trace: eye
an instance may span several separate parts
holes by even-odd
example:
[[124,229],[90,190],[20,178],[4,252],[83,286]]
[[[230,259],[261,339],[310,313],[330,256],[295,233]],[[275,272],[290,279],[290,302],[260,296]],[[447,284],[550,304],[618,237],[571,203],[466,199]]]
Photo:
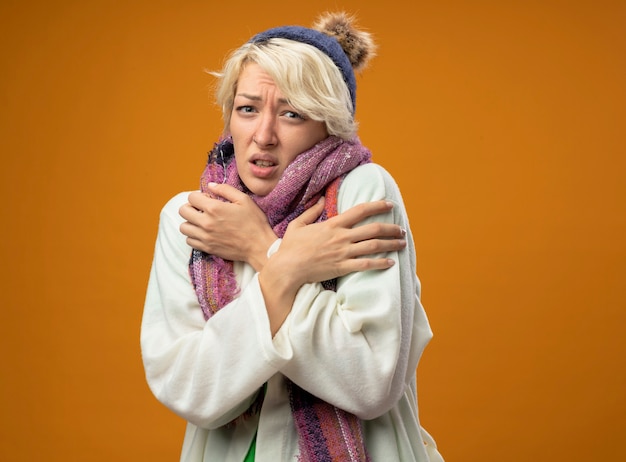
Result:
[[306,120],[304,116],[294,111],[286,111],[283,115],[288,118],[291,119],[295,119]]
[[242,106],[237,106],[236,109],[237,112],[246,113],[251,113],[255,111],[254,107],[253,106],[245,105],[240,105]]

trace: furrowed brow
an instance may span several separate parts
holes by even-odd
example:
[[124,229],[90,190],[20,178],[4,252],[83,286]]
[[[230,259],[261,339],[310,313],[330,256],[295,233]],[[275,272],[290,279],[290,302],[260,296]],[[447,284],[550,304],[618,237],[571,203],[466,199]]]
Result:
[[235,96],[241,97],[254,101],[260,101],[261,99],[261,97],[256,95],[252,95],[245,93],[239,93]]
[[[252,101],[261,101],[262,97],[257,95],[253,95],[245,93],[237,93],[236,96],[238,97],[242,97],[248,99]],[[285,98],[280,98],[278,101],[279,103],[289,105],[289,101]]]

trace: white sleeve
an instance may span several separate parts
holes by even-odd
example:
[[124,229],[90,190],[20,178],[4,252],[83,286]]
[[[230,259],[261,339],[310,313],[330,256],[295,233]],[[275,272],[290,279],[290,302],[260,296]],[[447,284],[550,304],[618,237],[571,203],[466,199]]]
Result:
[[418,360],[432,334],[419,298],[420,286],[416,273],[415,251],[407,217],[400,193],[393,179],[382,167],[369,163],[356,169],[346,177],[340,188],[338,200],[340,213],[359,203],[385,199],[392,201],[395,206],[390,212],[367,219],[366,222],[381,221],[397,224],[407,230],[407,247],[401,251],[387,254],[397,263],[389,269],[353,273],[339,279],[336,292],[322,290],[321,284],[306,284],[298,293],[283,333],[287,335],[294,355],[281,370],[292,381],[316,396],[363,419],[371,419],[382,415],[394,406],[414,379]]
[[238,298],[223,308],[207,322],[203,316],[189,278],[188,267],[191,249],[178,229],[183,220],[178,213],[178,208],[187,201],[187,193],[181,193],[168,202],[161,212],[158,233],[145,303],[141,329],[142,356],[148,384],[158,400],[189,422],[204,428],[215,428],[227,423],[247,410],[261,387],[291,356],[289,345],[280,345],[280,339],[272,339],[266,311],[257,278],[252,268],[240,263],[239,270],[244,273],[245,284]]

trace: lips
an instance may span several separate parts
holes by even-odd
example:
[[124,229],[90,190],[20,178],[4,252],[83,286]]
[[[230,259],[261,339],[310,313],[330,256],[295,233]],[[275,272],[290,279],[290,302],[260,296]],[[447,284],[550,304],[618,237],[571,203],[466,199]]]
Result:
[[256,160],[252,162],[259,167],[272,167],[276,164],[268,160]]
[[249,163],[250,167],[250,172],[256,177],[262,179],[268,179],[273,177],[277,171],[278,164],[272,159],[267,156],[256,156],[251,159]]

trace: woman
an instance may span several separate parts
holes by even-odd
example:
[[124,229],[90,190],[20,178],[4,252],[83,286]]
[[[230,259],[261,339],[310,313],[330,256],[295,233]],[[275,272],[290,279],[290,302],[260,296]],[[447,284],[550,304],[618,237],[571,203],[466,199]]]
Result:
[[371,153],[357,141],[354,114],[356,99],[355,69],[363,67],[375,49],[369,34],[356,30],[344,13],[324,16],[313,29],[294,26],[280,27],[259,33],[230,56],[218,78],[217,102],[223,107],[225,134],[213,149],[201,180],[201,192],[178,194],[163,207],[142,322],[141,345],[147,380],[156,398],[188,422],[181,457],[182,461],[441,461],[433,441],[419,424],[414,373],[420,356],[432,334],[419,299],[419,283],[415,275],[415,253],[401,196],[393,179],[371,160]]

